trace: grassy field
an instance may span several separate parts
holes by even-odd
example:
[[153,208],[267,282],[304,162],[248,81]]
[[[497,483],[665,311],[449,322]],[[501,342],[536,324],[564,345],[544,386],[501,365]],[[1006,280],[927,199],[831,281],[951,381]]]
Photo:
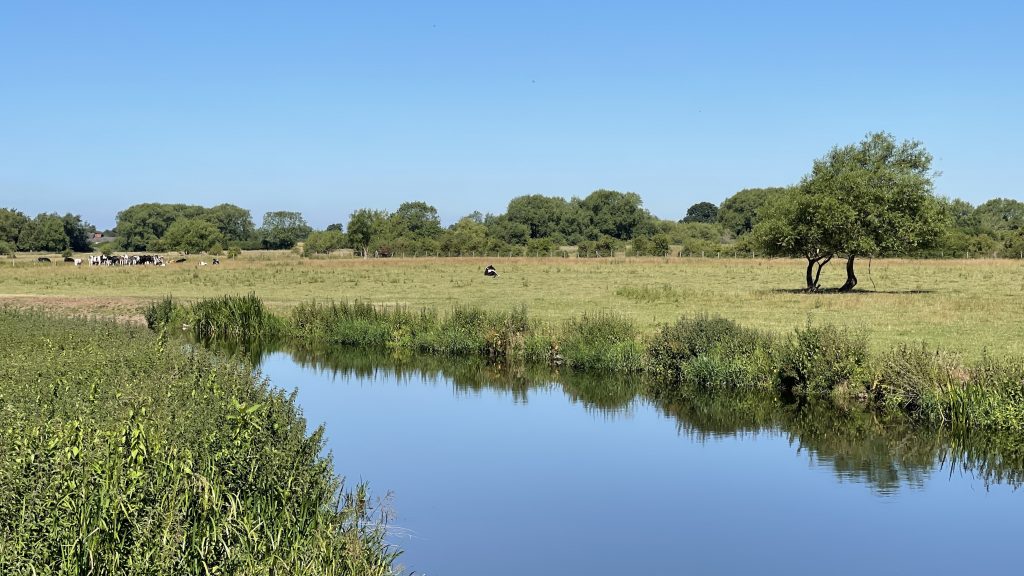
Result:
[[[231,294],[254,293],[275,311],[282,312],[303,301],[355,300],[414,308],[433,307],[443,311],[462,304],[506,311],[524,303],[531,317],[555,324],[588,312],[611,311],[633,320],[642,331],[650,332],[685,315],[706,312],[730,318],[743,325],[781,333],[812,322],[864,329],[874,349],[889,349],[899,342],[923,341],[975,357],[988,353],[1024,355],[1024,262],[1017,260],[880,260],[858,263],[859,289],[853,294],[806,294],[798,291],[803,283],[804,262],[798,260],[663,258],[570,259],[468,258],[363,260],[359,259],[303,259],[289,252],[250,252],[216,266],[199,266],[200,257],[190,256],[188,262],[160,267],[109,268],[39,263],[27,256],[0,262],[0,303],[140,320],[142,306],[167,294],[182,301]],[[845,277],[841,264],[825,268],[824,286],[839,286]],[[481,270],[490,262],[501,274],[497,279],[484,277]]]

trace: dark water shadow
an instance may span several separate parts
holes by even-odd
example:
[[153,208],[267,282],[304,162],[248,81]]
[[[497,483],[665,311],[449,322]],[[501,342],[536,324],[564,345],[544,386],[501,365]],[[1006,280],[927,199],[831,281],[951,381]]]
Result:
[[971,474],[987,485],[1007,485],[1016,488],[1024,484],[1024,441],[1011,434],[983,434],[918,426],[901,416],[882,416],[873,412],[840,409],[827,402],[797,402],[783,400],[775,391],[756,389],[731,389],[676,386],[670,392],[642,377],[585,373],[533,365],[493,363],[479,358],[447,358],[346,347],[306,348],[275,343],[271,346],[231,346],[224,343],[206,343],[227,354],[235,354],[255,367],[266,353],[283,352],[301,366],[343,378],[375,379],[379,378],[422,379],[449,384],[457,394],[493,390],[508,393],[514,402],[528,404],[531,392],[559,387],[569,400],[591,411],[613,418],[628,412],[638,402],[648,403],[676,423],[678,433],[701,443],[717,438],[761,434],[784,434],[798,454],[805,454],[814,465],[830,469],[839,480],[863,482],[879,495],[895,494],[899,489],[920,487],[933,473]]

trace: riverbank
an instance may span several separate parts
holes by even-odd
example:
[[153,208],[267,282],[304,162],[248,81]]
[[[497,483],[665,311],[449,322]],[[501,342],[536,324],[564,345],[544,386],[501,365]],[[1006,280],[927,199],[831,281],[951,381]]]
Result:
[[781,335],[739,325],[730,319],[704,315],[683,318],[647,336],[627,318],[609,313],[583,315],[556,325],[532,320],[525,307],[501,312],[461,306],[444,313],[431,309],[387,308],[359,302],[301,303],[284,316],[269,310],[256,295],[222,297],[183,305],[168,297],[151,305],[146,314],[149,327],[159,331],[186,326],[197,339],[248,342],[284,340],[300,347],[355,346],[397,354],[414,353],[453,357],[474,356],[505,364],[543,364],[556,368],[649,376],[652,394],[671,394],[683,387],[702,389],[756,388],[771,391],[786,399],[826,399],[839,409],[861,409],[900,415],[919,423],[964,429],[1024,432],[1024,359],[987,356],[975,361],[923,344],[902,344],[880,353],[870,349],[868,334],[830,325],[810,323]]
[[157,574],[391,574],[396,552],[385,543],[381,514],[362,485],[344,490],[329,458],[323,456],[323,429],[310,433],[292,398],[239,363],[157,335],[144,328],[0,309],[0,349],[5,350],[0,374],[0,486],[0,574],[152,573]]

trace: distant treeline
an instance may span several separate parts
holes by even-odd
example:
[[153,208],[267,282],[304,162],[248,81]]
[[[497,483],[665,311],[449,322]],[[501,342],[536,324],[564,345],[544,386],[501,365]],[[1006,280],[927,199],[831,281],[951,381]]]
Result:
[[[782,199],[793,187],[743,189],[716,206],[710,202],[694,203],[680,220],[662,220],[646,211],[638,194],[599,190],[583,199],[531,195],[514,198],[503,215],[472,213],[447,228],[440,224],[436,208],[424,202],[405,202],[395,211],[359,209],[352,213],[346,225],[339,223],[314,231],[299,212],[279,211],[266,213],[261,228],[254,225],[250,211],[228,203],[208,208],[193,205],[149,203],[134,205],[118,213],[116,227],[103,233],[112,238],[109,248],[126,251],[150,251],[217,252],[233,247],[240,249],[289,249],[304,241],[306,254],[326,253],[349,247],[359,256],[507,254],[552,255],[566,246],[577,246],[578,256],[603,256],[625,251],[632,255],[744,254],[764,252],[750,233],[773,200]],[[975,207],[960,199],[936,199],[947,219],[944,232],[932,247],[912,251],[909,255],[919,257],[1019,257],[1024,247],[1024,202],[999,197]],[[17,251],[50,252],[90,252],[96,247],[89,240],[98,230],[76,215],[40,214],[33,219],[14,209],[0,208],[0,253],[11,254]]]

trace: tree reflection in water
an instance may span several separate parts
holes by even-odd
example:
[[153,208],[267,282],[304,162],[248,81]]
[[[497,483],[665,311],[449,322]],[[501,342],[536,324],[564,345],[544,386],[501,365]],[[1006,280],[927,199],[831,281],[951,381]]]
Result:
[[246,346],[217,344],[219,348],[257,365],[264,354],[285,351],[299,365],[345,378],[419,380],[452,386],[455,393],[474,393],[485,389],[508,392],[516,403],[528,404],[531,391],[559,387],[571,402],[613,418],[627,412],[638,402],[648,402],[676,422],[679,433],[700,442],[715,438],[765,434],[786,436],[799,453],[806,453],[811,464],[831,468],[838,479],[864,482],[880,495],[922,486],[926,478],[937,472],[971,474],[988,485],[1005,484],[1017,488],[1024,482],[1024,439],[1016,436],[924,427],[899,417],[886,417],[856,409],[844,409],[825,402],[787,402],[771,391],[739,389],[675,389],[670,393],[642,378],[555,370],[545,366],[503,365],[480,360],[382,353],[378,351],[342,347],[315,349],[263,344]]

